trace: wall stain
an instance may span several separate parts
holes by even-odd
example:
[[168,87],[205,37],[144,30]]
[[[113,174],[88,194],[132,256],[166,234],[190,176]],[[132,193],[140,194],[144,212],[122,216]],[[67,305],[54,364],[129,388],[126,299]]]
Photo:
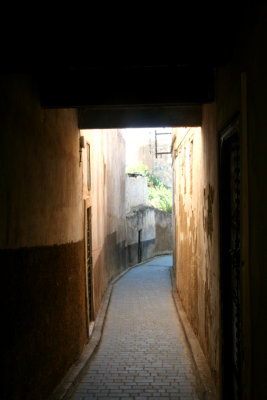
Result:
[[209,183],[207,191],[204,187],[203,195],[204,199],[203,214],[203,228],[209,238],[212,240],[213,230],[213,213],[214,193],[214,189]]
[[[211,177],[209,170],[199,168],[202,158],[193,158],[193,154],[203,156],[206,152],[209,158],[213,158],[213,144],[205,141],[202,149],[202,143],[188,139],[188,151],[190,146],[190,156],[186,163],[184,147],[179,151],[179,156],[174,165],[175,171],[175,207],[177,211],[175,217],[175,247],[176,281],[178,294],[192,328],[197,337],[211,369],[212,375],[217,386],[219,381],[219,349],[219,323],[218,312],[219,306],[219,292],[217,270],[218,266],[217,261],[218,241],[217,232],[218,213],[217,204],[217,181]],[[194,183],[193,174],[197,174],[198,178]]]

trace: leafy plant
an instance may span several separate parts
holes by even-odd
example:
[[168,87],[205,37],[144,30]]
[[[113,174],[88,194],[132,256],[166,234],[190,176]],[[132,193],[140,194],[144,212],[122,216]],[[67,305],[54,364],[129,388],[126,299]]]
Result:
[[172,213],[172,190],[166,187],[160,179],[153,174],[149,172],[148,167],[141,163],[134,165],[127,170],[127,173],[139,173],[142,175],[147,177],[148,185],[148,195],[151,205],[157,208],[167,212]]
[[134,165],[128,168],[127,173],[139,173],[144,176],[146,176],[148,172],[148,167],[145,165],[141,163],[137,163],[139,164],[134,164]]
[[163,210],[167,212],[172,213],[172,191],[164,186],[160,186],[162,187],[149,187],[148,190],[149,195],[149,199],[152,205],[156,208]]

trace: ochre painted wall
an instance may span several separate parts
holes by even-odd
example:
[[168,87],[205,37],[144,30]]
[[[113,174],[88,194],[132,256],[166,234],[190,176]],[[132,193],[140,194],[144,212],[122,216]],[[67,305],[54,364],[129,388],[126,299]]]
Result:
[[218,188],[216,172],[217,160],[217,152],[216,135],[213,135],[214,124],[211,118],[207,123],[209,108],[214,110],[214,105],[210,105],[204,112],[203,119],[203,128],[174,129],[175,140],[174,145],[174,161],[175,221],[176,228],[175,243],[176,275],[177,289],[188,317],[211,367],[214,378],[217,382],[219,378],[219,281],[218,274],[219,270],[218,255]]
[[91,189],[88,191],[87,182],[87,146],[83,151],[83,195],[85,203],[85,208],[91,207],[92,213],[92,247],[93,265],[92,269],[94,314],[96,315],[100,306],[103,295],[111,279],[126,268],[125,227],[125,146],[123,137],[118,130],[82,130],[81,133],[85,138],[85,143],[90,145],[91,175]]
[[45,110],[40,107],[38,93],[30,78],[10,76],[1,78],[1,149],[3,153],[1,157],[1,210],[0,247],[11,248],[60,244],[71,242],[77,242],[83,239],[81,190],[82,174],[79,165],[79,131],[77,127],[77,119],[76,110]]
[[31,77],[13,75],[1,77],[0,88],[0,172],[0,259],[4,300],[4,310],[5,320],[4,327],[5,339],[3,343],[4,355],[2,361],[5,366],[2,390],[2,397],[6,399],[45,399],[66,373],[68,369],[81,353],[86,337],[85,279],[82,186],[82,171],[79,165],[79,131],[77,127],[77,116],[75,110],[45,110],[40,107],[38,90]]

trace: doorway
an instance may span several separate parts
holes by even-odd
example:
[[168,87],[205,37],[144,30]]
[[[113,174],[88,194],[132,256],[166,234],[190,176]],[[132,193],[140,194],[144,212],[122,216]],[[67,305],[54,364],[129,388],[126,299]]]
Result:
[[142,260],[142,230],[139,230],[138,233],[138,262],[139,264]]
[[219,171],[220,175],[220,230],[221,278],[222,331],[222,383],[223,399],[230,398],[234,400],[241,399],[241,319],[240,266],[240,126],[239,119],[235,119],[220,135],[220,167]]
[[92,234],[91,223],[92,225],[91,216],[91,207],[90,207],[88,208],[87,209],[87,278],[88,300],[88,306],[89,328],[90,331],[90,324],[93,320],[94,319],[93,310],[93,298],[92,277]]

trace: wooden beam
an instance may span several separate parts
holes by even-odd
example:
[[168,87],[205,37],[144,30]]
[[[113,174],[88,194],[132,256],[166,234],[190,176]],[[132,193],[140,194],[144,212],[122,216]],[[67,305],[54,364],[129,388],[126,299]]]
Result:
[[83,108],[79,109],[79,129],[102,129],[140,127],[173,127],[196,126],[200,126],[202,123],[202,108],[200,105],[192,106],[163,106],[133,107],[121,107]]

